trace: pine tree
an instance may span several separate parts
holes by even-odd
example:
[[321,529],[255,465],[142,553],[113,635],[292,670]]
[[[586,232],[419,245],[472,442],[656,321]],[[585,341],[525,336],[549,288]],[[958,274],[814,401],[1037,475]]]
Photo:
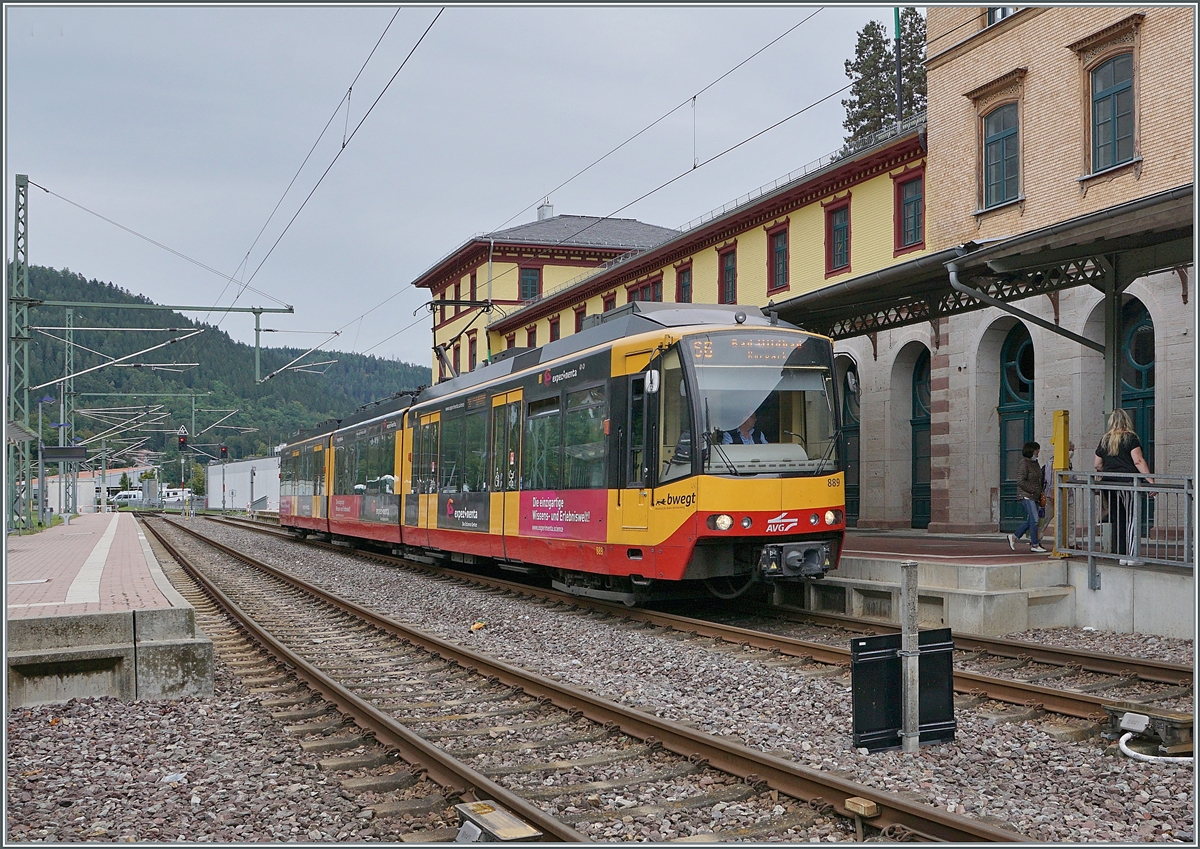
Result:
[[119,487],[121,491],[126,491],[132,489],[132,482],[127,472],[123,472],[120,479]]
[[[850,133],[845,140],[847,149],[853,148],[855,143],[896,123],[895,62],[894,41],[886,27],[878,21],[869,21],[858,34],[854,61],[845,60],[845,74],[853,81],[849,98],[841,100],[847,114],[842,126]],[[926,87],[924,63],[925,43],[925,19],[913,6],[901,9],[901,63],[903,116],[907,117],[926,108]]]

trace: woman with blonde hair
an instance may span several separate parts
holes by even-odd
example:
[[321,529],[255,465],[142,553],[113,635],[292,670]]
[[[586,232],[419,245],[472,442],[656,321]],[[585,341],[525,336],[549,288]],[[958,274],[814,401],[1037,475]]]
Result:
[[[1130,474],[1140,473],[1149,476],[1151,472],[1144,457],[1140,441],[1133,429],[1131,416],[1125,409],[1116,409],[1108,417],[1108,428],[1095,451],[1094,468],[1097,472],[1112,472]],[[1109,520],[1112,524],[1114,552],[1119,555],[1130,555],[1129,541],[1138,539],[1139,530],[1136,526],[1132,502],[1132,490],[1110,490],[1104,493]],[[1131,484],[1128,478],[1108,478],[1100,477],[1099,482],[1120,485]],[[1147,482],[1152,484],[1153,480],[1148,477]]]

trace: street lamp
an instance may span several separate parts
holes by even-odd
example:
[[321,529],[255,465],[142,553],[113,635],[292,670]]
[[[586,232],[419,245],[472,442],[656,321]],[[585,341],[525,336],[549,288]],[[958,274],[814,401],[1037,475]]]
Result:
[[48,403],[53,403],[55,399],[48,394],[37,401],[39,406],[38,415],[38,473],[39,481],[38,512],[38,521],[40,525],[46,525],[46,482],[43,456],[42,423],[43,415],[42,406]]

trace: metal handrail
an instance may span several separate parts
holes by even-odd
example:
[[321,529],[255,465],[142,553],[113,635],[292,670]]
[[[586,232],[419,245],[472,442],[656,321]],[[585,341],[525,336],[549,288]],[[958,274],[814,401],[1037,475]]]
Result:
[[1061,470],[1055,473],[1055,542],[1057,551],[1088,557],[1090,571],[1096,558],[1112,559],[1129,566],[1156,564],[1194,569],[1194,540],[1192,531],[1195,485],[1192,475],[1080,472]]

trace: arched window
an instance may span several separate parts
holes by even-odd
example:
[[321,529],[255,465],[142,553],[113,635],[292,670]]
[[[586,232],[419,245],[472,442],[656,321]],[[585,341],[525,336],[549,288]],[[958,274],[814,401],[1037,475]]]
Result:
[[994,110],[984,118],[984,179],[985,207],[990,207],[1016,199],[1019,188],[1019,146],[1018,107],[1016,103],[1011,103]]
[[1092,106],[1092,159],[1093,171],[1100,171],[1132,160],[1134,156],[1134,142],[1133,58],[1131,53],[1125,53],[1103,63],[1091,72]]

